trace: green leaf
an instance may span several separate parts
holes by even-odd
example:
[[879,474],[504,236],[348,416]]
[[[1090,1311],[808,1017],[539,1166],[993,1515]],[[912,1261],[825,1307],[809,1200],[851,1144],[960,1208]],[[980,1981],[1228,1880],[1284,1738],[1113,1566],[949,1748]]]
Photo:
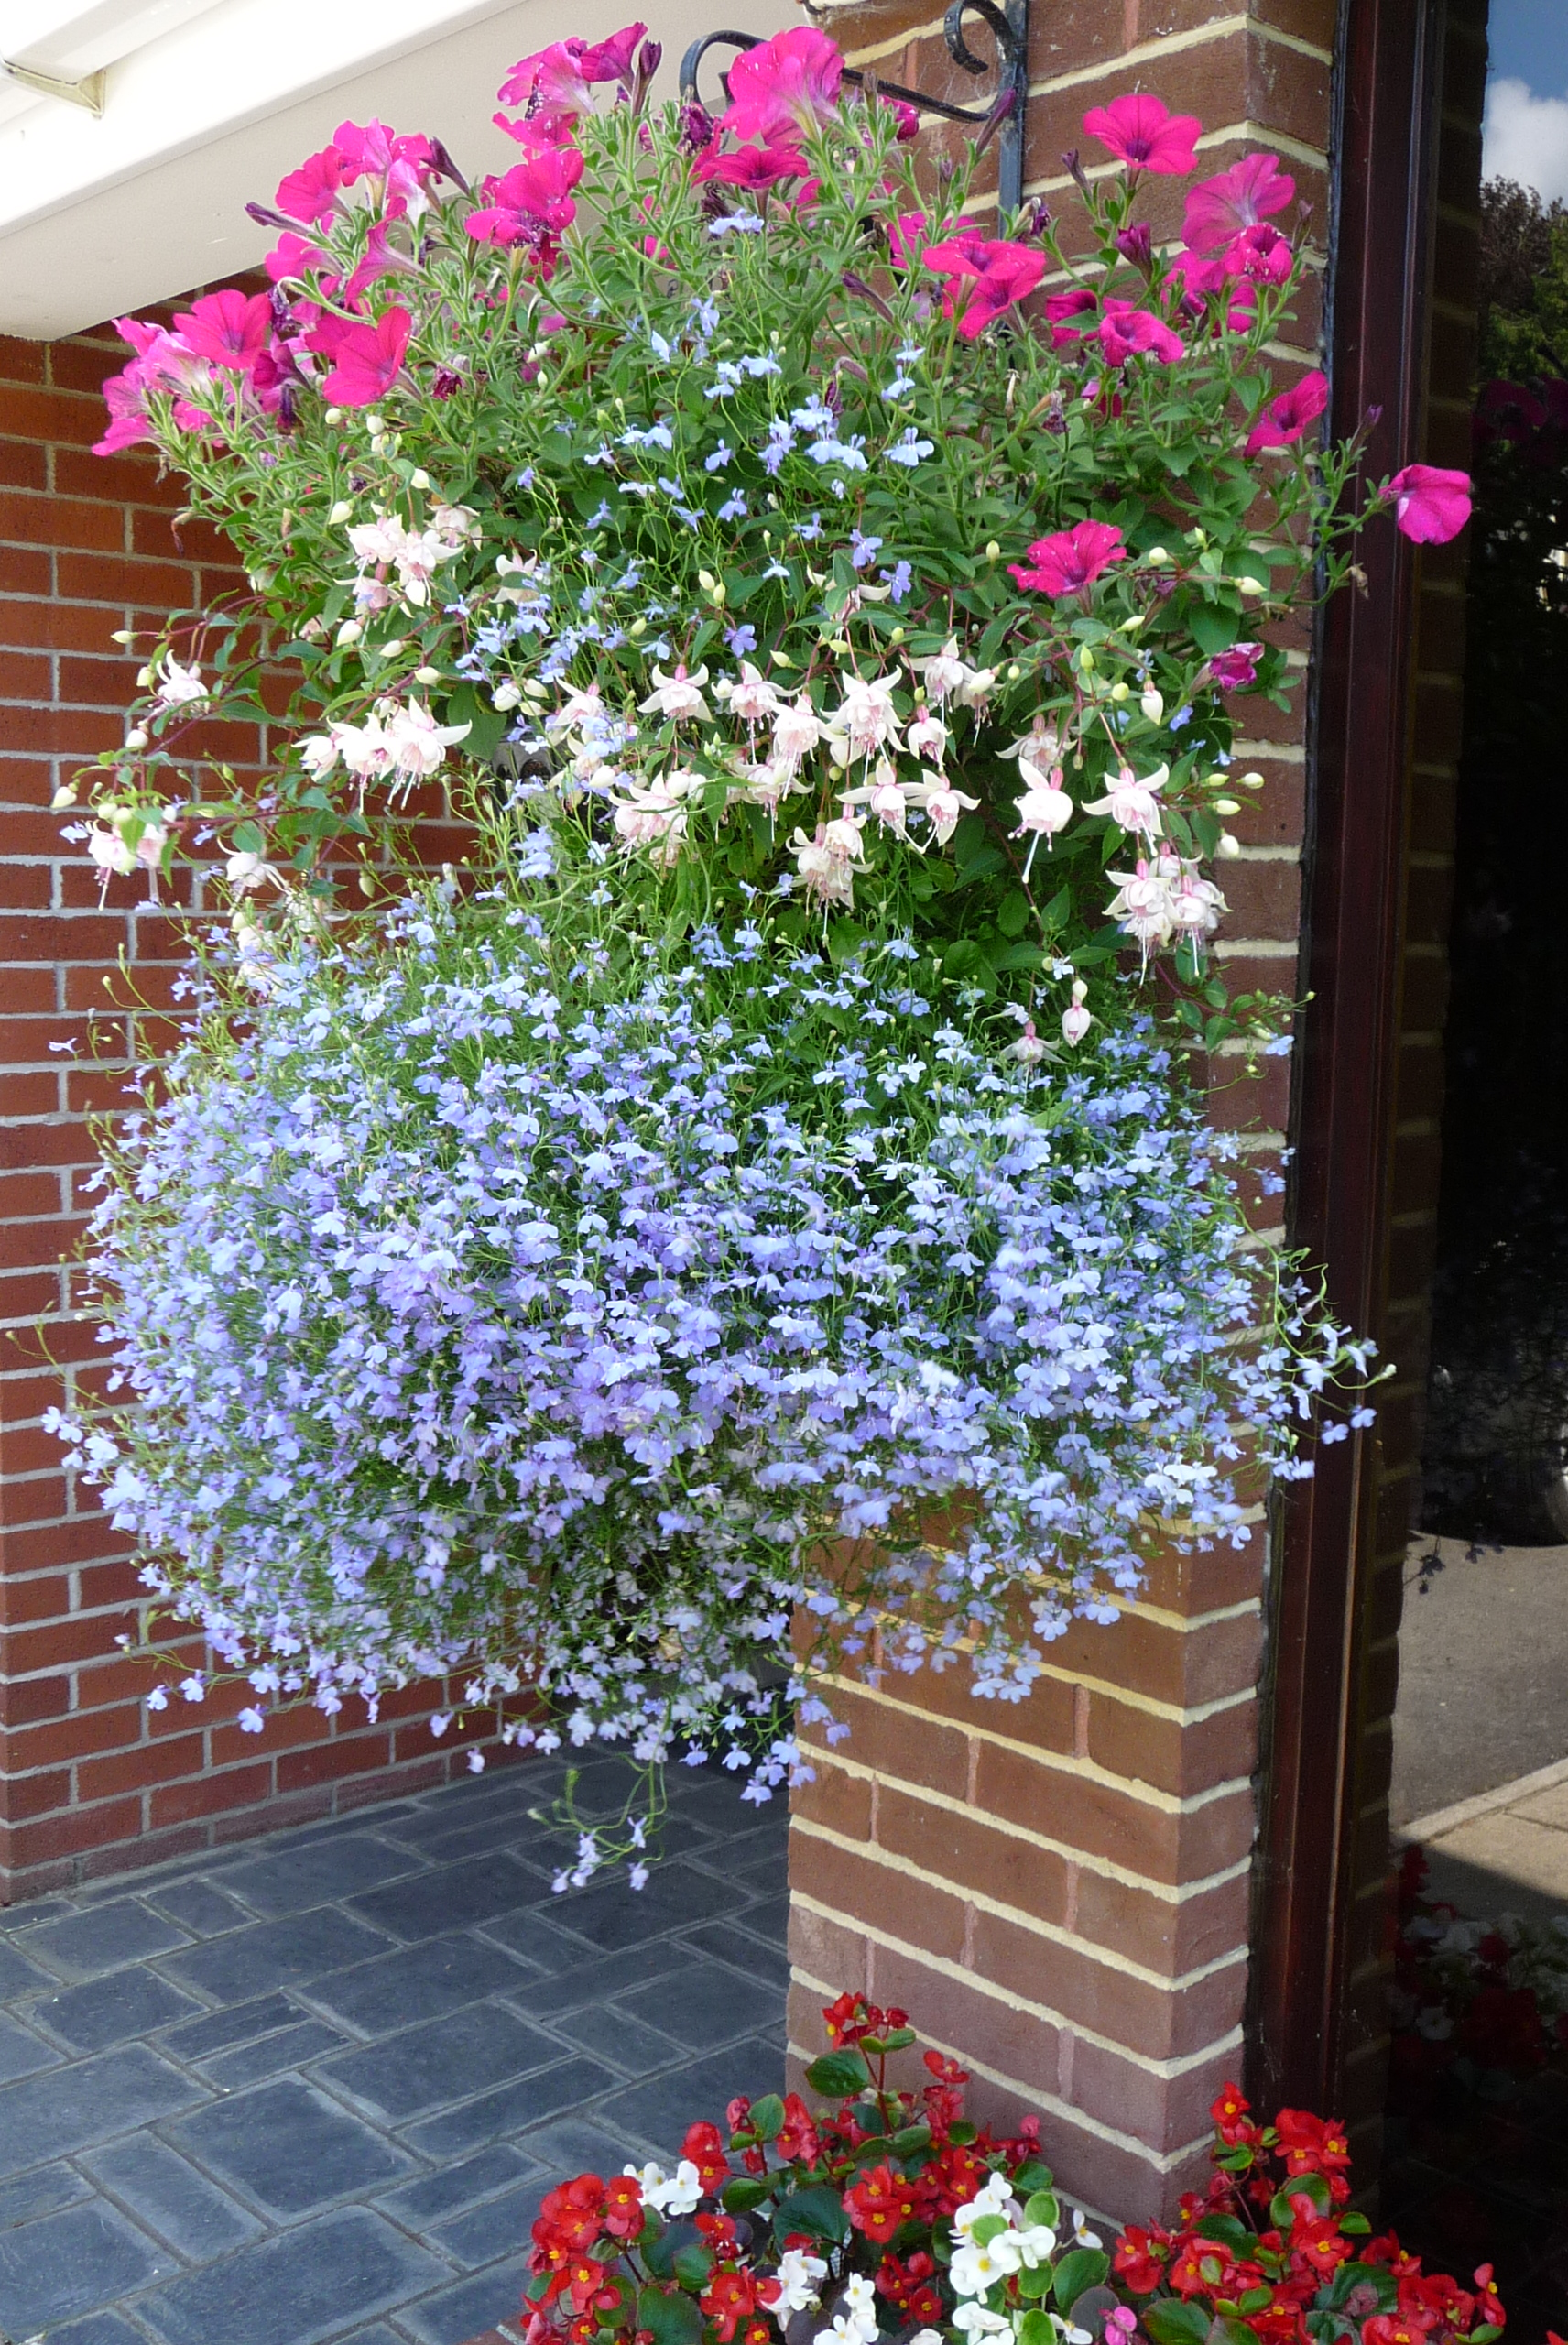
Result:
[[1290,2176],[1271,2203],[1271,2218],[1276,2227],[1284,2230],[1294,2220],[1293,2200],[1306,2197],[1317,2216],[1326,2216],[1332,2207],[1332,2195],[1329,2185],[1321,2176],[1312,2174]]
[[767,2143],[776,2138],[782,2129],[784,2121],[784,2106],[781,2097],[771,2093],[753,2103],[748,2121],[749,2128],[760,2142]]
[[702,2311],[693,2298],[677,2290],[648,2285],[639,2290],[637,2302],[637,2326],[649,2332],[656,2345],[701,2345],[703,2324]]
[[681,2241],[670,2230],[661,2229],[653,2239],[643,2243],[640,2250],[646,2268],[656,2279],[668,2280],[673,2278],[673,2258]]
[[734,2177],[724,2185],[720,2194],[721,2203],[726,2211],[732,2214],[746,2212],[757,2207],[768,2196],[771,2186],[770,2181],[758,2177],[743,2176]]
[[975,2244],[982,2247],[988,2245],[991,2241],[1006,2232],[1010,2227],[1007,2217],[996,2214],[980,2217],[972,2225],[971,2235]]
[[1339,2219],[1339,2227],[1342,2232],[1347,2235],[1370,2235],[1372,2228],[1370,2220],[1365,2214],[1353,2209],[1341,2215]]
[[1205,656],[1212,656],[1229,648],[1240,633],[1241,613],[1223,603],[1195,602],[1188,616],[1188,626],[1193,639]]
[[1020,936],[1028,924],[1029,917],[1029,907],[1028,900],[1021,890],[1015,889],[1003,899],[996,914],[997,926],[1006,937],[1014,938]]
[[820,2056],[806,2069],[806,2081],[813,2091],[826,2098],[841,2099],[853,2095],[866,2087],[870,2081],[869,2070],[859,2051],[851,2047]]
[[1244,2253],[1249,2246],[1252,2235],[1238,2218],[1223,2214],[1213,2214],[1202,2218],[1195,2227],[1199,2236],[1224,2243],[1238,2254]]
[[812,2186],[782,2198],[774,2210],[773,2226],[776,2237],[781,2240],[791,2232],[799,2231],[836,2243],[848,2237],[849,2221],[838,2193],[828,2186]]
[[1051,2268],[1047,2263],[1035,2266],[1026,2266],[1016,2275],[1015,2284],[1018,2294],[1025,2299],[1038,2298],[1044,2296],[1051,2286],[1052,2275]]
[[[1011,2177],[1014,2194],[1034,2194],[1050,2190],[1054,2181],[1053,2172],[1042,2160],[1029,2159]],[[961,2134],[958,2124],[950,2129],[950,2139],[967,2144],[975,2141],[976,2129],[966,2121],[962,2121],[964,2129]]]
[[1056,2333],[1050,2316],[1041,2309],[1033,2308],[1024,2314],[1016,2326],[1015,2334],[1018,2345],[1056,2345]]
[[673,2274],[683,2288],[698,2293],[705,2287],[713,2267],[713,2256],[706,2248],[695,2242],[689,2241],[676,2250],[673,2259]]
[[1065,2312],[1087,2288],[1101,2285],[1110,2271],[1110,2258],[1101,2251],[1077,2247],[1062,2256],[1055,2268],[1053,2286],[1057,2304]]
[[1060,2205],[1055,2194],[1051,2190],[1041,2189],[1032,2193],[1024,2204],[1023,2220],[1026,2227],[1033,2228],[1042,2226],[1055,2230],[1060,2223]]
[[890,2137],[889,2147],[901,2158],[930,2146],[931,2136],[930,2125],[923,2122],[902,2128]]
[[1217,2315],[1207,2331],[1208,2345],[1257,2345],[1256,2334],[1246,2322],[1230,2316]]
[[1139,2318],[1142,2326],[1158,2345],[1205,2345],[1210,2325],[1208,2317],[1194,2305],[1167,2296],[1155,2298],[1142,2308]]
[[463,755],[481,763],[490,760],[508,730],[509,714],[495,709],[486,699],[482,699],[474,684],[466,682],[454,688],[447,702],[445,723],[455,725],[468,724],[471,728],[459,747]]
[[913,2029],[904,2028],[892,2031],[882,2036],[867,2036],[862,2039],[864,2047],[874,2055],[882,2056],[905,2047],[916,2041],[916,2033]]

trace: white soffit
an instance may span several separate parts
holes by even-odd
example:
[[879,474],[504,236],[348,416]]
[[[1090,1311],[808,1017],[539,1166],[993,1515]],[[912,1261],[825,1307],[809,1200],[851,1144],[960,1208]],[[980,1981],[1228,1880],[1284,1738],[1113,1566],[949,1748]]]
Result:
[[[399,131],[440,136],[468,175],[506,169],[517,151],[492,123],[497,84],[517,58],[570,35],[600,39],[635,13],[625,0],[0,0],[0,60],[102,97],[102,113],[0,75],[0,333],[52,340],[256,265],[273,239],[244,214],[246,200],[270,202],[281,175],[326,142],[341,119],[379,117]],[[767,34],[800,19],[792,0],[667,0],[649,30],[665,47],[657,94],[672,94],[681,51],[697,34],[720,27]]]

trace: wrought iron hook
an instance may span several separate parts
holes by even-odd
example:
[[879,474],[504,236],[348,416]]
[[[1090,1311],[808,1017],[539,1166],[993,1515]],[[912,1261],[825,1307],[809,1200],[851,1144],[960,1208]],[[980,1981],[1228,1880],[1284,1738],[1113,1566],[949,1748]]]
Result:
[[[923,113],[979,128],[993,120],[998,101],[1009,93],[1013,102],[997,133],[998,203],[1003,212],[1016,211],[1022,202],[1025,117],[1028,91],[1029,0],[953,0],[944,17],[943,32],[949,53],[963,71],[977,76],[994,70],[997,85],[990,104],[970,108],[876,77],[876,86],[883,95],[908,103]],[[762,44],[758,36],[730,30],[715,30],[691,43],[681,63],[680,84],[683,101],[698,99],[698,75],[708,51],[719,46],[741,52]],[[969,48],[964,32],[964,20],[977,16],[991,33],[996,49],[994,59],[978,58]],[[860,87],[867,76],[846,66],[843,79]],[[719,76],[727,94],[728,76]]]

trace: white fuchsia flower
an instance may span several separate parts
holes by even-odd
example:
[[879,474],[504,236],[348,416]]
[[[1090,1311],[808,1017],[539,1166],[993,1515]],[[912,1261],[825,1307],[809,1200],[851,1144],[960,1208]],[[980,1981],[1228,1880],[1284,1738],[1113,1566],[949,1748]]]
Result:
[[945,845],[949,843],[964,812],[978,807],[980,801],[955,789],[942,775],[927,774],[924,778],[925,786],[918,802],[931,826],[938,844]]
[[832,732],[835,742],[843,741],[846,760],[870,757],[886,745],[897,746],[898,722],[893,686],[887,679],[864,680],[852,676],[845,681],[843,702],[832,718]]
[[1228,907],[1219,887],[1201,877],[1194,864],[1184,862],[1171,894],[1171,916],[1175,930],[1200,944],[1214,932]]
[[1109,872],[1116,890],[1106,911],[1139,944],[1146,961],[1152,946],[1170,944],[1176,929],[1172,900],[1172,881],[1181,872],[1173,858],[1162,857],[1153,867],[1140,856],[1132,874]]
[[199,665],[185,666],[171,657],[166,657],[158,674],[157,704],[165,708],[203,701],[211,697],[209,688],[203,683]]
[[806,891],[826,904],[838,903],[852,907],[855,866],[864,860],[864,844],[861,824],[847,817],[819,824],[814,834],[810,836],[800,828],[792,834],[790,847],[795,856],[799,878]]
[[1111,780],[1103,798],[1085,803],[1087,813],[1107,814],[1124,832],[1153,841],[1162,831],[1162,816],[1157,795],[1169,779],[1169,768],[1163,764],[1148,776],[1140,777],[1124,764]]
[[918,707],[915,717],[906,729],[905,743],[909,754],[940,767],[946,756],[950,739],[948,729],[940,717],[932,714],[922,702]]
[[909,659],[909,667],[922,678],[925,691],[931,702],[939,706],[966,682],[973,671],[959,655],[957,639],[951,637],[940,653]]
[[118,828],[95,827],[89,833],[86,844],[89,856],[104,874],[126,875],[136,869],[137,858],[136,852],[123,836]]
[[657,714],[678,722],[712,718],[702,688],[709,679],[705,663],[690,675],[682,662],[669,676],[656,665],[652,671],[656,688],[639,704],[641,714]]
[[[1092,1017],[1084,1006],[1088,988],[1083,979],[1075,979],[1073,984],[1071,1004],[1062,1016],[1062,1029],[1064,1040],[1073,1047],[1084,1038],[1092,1023]],[[1079,2244],[1097,2243],[1080,2240]]]
[[727,704],[732,714],[749,725],[769,720],[778,715],[782,704],[775,688],[750,661],[742,660],[739,678],[722,679],[714,686],[714,697]]
[[[604,719],[606,713],[600,688],[596,682],[587,688],[572,692],[561,704],[545,719],[545,730],[551,735],[565,731],[581,731],[597,726]],[[520,696],[514,686],[511,705],[516,705]],[[497,693],[495,704],[501,705]]]
[[824,737],[826,729],[817,716],[808,695],[803,693],[797,699],[783,705],[774,722],[773,734],[773,758],[794,772]]

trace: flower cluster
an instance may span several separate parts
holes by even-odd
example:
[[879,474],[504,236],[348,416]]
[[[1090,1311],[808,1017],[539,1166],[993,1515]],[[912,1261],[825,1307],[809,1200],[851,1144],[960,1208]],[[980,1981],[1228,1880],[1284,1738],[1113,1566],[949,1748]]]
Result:
[[[721,1732],[733,1767],[751,1764],[744,1721],[772,1715],[767,1683],[794,1674],[786,1631],[799,1600],[820,1634],[795,1683],[808,1721],[828,1716],[811,1679],[826,1663],[906,1668],[968,1656],[977,1693],[1018,1699],[1072,1617],[1114,1620],[1160,1539],[1247,1541],[1252,1519],[1228,1478],[1244,1434],[1286,1474],[1314,1395],[1365,1358],[1256,1248],[1201,1118],[1149,1032],[1111,1033],[1065,1077],[1011,1019],[936,998],[913,945],[894,938],[839,967],[752,930],[698,933],[672,969],[606,932],[564,971],[551,962],[561,928],[504,898],[470,903],[440,888],[390,914],[372,952],[299,935],[245,1009],[248,969],[222,984],[147,1109],[115,1142],[92,1250],[118,1393],[105,1414],[72,1428],[75,1456],[151,1557],[143,1574],[263,1696],[342,1701],[458,1669],[475,1702],[533,1685],[552,1698],[574,1743],[602,1737],[657,1763],[683,1738]],[[764,1744],[752,1789],[765,1798],[793,1754]],[[925,1536],[932,1504],[969,1509],[939,1547]],[[833,1542],[867,1535],[850,1567]]]
[[1424,1894],[1427,1863],[1421,1849],[1410,1847],[1402,1859],[1393,2011],[1396,2069],[1409,2082],[1454,2068],[1469,2077],[1528,2078],[1549,2061],[1568,2061],[1568,1914],[1541,1924],[1507,1912],[1491,1918],[1470,1918]]
[[277,227],[269,294],[204,296],[166,327],[123,322],[135,355],[110,387],[106,451],[151,437],[190,477],[194,506],[234,533],[304,676],[300,750],[258,807],[192,781],[188,719],[163,703],[107,758],[105,870],[164,867],[216,823],[241,850],[308,866],[333,833],[322,792],[363,818],[365,780],[431,779],[452,747],[482,763],[506,735],[564,858],[612,845],[626,900],[711,911],[774,890],[797,942],[823,913],[931,940],[953,978],[1052,1009],[1070,1045],[1102,1009],[1119,935],[1158,962],[1211,1047],[1234,1015],[1203,955],[1225,903],[1210,867],[1255,776],[1231,773],[1232,695],[1285,689],[1272,621],[1346,571],[1350,533],[1378,511],[1417,539],[1450,537],[1468,512],[1465,477],[1413,465],[1356,502],[1358,447],[1318,443],[1327,385],[1315,369],[1276,389],[1268,368],[1302,269],[1291,175],[1263,152],[1189,186],[1180,244],[1160,250],[1138,205],[1147,178],[1196,173],[1199,123],[1142,94],[1092,110],[1083,127],[1121,169],[1083,188],[1086,233],[1065,236],[1039,206],[976,232],[965,165],[931,209],[905,106],[850,89],[833,41],[802,26],[739,56],[723,117],[646,103],[659,49],[636,23],[604,42],[560,41],[510,69],[495,123],[522,157],[472,186],[439,139],[346,123],[253,212]]
[[725,2134],[710,2122],[691,2126],[673,2176],[652,2165],[610,2178],[586,2173],[550,2191],[535,2223],[524,2311],[529,2345],[586,2345],[643,2338],[669,2345],[872,2345],[896,2336],[913,2345],[1085,2345],[1152,2340],[1154,2345],[1249,2344],[1492,2345],[1506,2321],[1486,2265],[1467,2287],[1434,2274],[1348,2208],[1348,2152],[1337,2126],[1290,2109],[1262,2130],[1233,2086],[1216,2100],[1214,2185],[1184,2200],[1179,2229],[1127,2228],[1108,2253],[1081,2211],[1066,2208],[1040,2155],[1036,2119],[1002,2139],[963,2116],[964,2071],[939,2050],[922,2056],[932,2080],[916,2090],[890,2088],[887,2064],[917,2042],[906,2017],[845,1993],[825,2014],[837,2046],[806,2072],[811,2091],[837,2105],[813,2116],[798,2095],[731,2102]]

